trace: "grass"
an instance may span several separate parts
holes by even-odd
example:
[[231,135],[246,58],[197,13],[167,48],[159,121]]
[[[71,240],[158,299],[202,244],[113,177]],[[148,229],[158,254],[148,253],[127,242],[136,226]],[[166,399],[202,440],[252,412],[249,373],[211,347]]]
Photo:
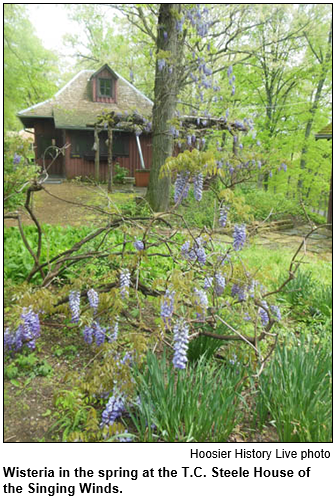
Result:
[[331,440],[332,421],[331,376],[331,344],[318,346],[311,340],[307,342],[298,341],[291,347],[284,344],[276,350],[275,356],[262,374],[259,381],[259,396],[257,400],[257,413],[261,423],[265,423],[268,418],[273,421],[278,433],[281,442],[327,442]]
[[240,399],[242,373],[233,367],[219,368],[202,357],[197,363],[185,370],[174,370],[163,355],[161,360],[149,352],[144,371],[136,370],[135,375],[139,397],[139,402],[136,408],[131,411],[131,418],[141,441],[193,442],[212,441],[226,442],[242,415],[238,410]]
[[[241,258],[248,263],[248,270],[252,273],[257,272],[260,280],[268,287],[276,287],[284,281],[288,276],[287,271],[295,251],[296,250],[288,248],[274,249],[271,250],[252,243],[240,252]],[[331,284],[331,263],[319,260],[317,257],[310,256],[306,256],[303,263],[300,268],[311,274],[312,279],[323,284]],[[295,279],[292,283],[295,283]]]

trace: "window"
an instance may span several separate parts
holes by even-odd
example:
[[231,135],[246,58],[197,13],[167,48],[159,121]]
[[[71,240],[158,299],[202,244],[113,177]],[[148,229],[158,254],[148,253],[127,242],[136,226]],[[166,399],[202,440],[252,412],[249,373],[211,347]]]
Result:
[[102,97],[112,97],[112,79],[104,78],[99,78],[99,95]]
[[[71,158],[79,158],[83,157],[88,160],[94,160],[95,154],[94,150],[92,149],[94,141],[94,136],[93,132],[84,131],[71,133]],[[120,156],[129,156],[129,135],[118,132],[113,132],[113,138],[112,153],[114,158]],[[99,135],[99,141],[100,159],[103,161],[107,161],[108,155],[108,150],[106,142],[107,140],[107,131],[102,131]]]

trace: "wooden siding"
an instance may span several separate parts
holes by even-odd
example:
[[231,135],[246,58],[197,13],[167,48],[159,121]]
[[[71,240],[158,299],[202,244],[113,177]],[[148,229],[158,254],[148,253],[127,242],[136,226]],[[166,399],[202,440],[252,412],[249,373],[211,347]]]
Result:
[[[40,154],[39,153],[39,142],[42,139],[51,140],[49,141],[55,140],[55,146],[60,147],[64,146],[64,138],[61,130],[56,130],[52,119],[41,119],[35,121],[34,125],[35,135],[34,143],[35,161],[37,165],[43,166],[43,162]],[[61,154],[54,162],[47,153],[45,160],[45,162],[49,175],[65,176],[65,165],[64,158]]]
[[[70,179],[77,177],[94,177],[94,161],[83,159],[85,158],[71,158],[71,147],[66,150],[65,160],[66,168],[66,177]],[[128,170],[129,176],[135,177],[135,170],[141,168],[141,163],[136,141],[134,134],[128,134],[129,138],[129,156],[118,157],[114,160],[114,164],[117,163],[122,167]],[[152,160],[151,136],[147,135],[140,136],[140,141],[144,160],[146,169],[150,168]],[[100,161],[100,180],[107,183],[107,178],[108,168],[107,161]],[[66,131],[66,142],[71,144],[71,136],[74,132]],[[93,131],[92,133],[92,141],[93,139]]]
[[[65,151],[65,156],[61,155],[51,166],[48,170],[49,175],[57,175],[71,179],[78,177],[94,177],[94,161],[81,158],[71,158],[71,143],[71,139],[76,131],[71,130],[61,130],[55,129],[52,119],[36,119],[34,124],[35,134],[35,140],[34,144],[35,152],[35,159],[36,163],[42,166],[42,159],[38,157],[37,143],[40,137],[55,139],[56,147],[63,147],[66,143],[70,145]],[[116,157],[113,164],[117,163],[128,171],[128,176],[135,177],[135,171],[141,169],[141,163],[135,135],[128,133],[129,141],[129,156]],[[143,134],[139,137],[144,161],[146,169],[150,169],[152,161],[152,136],[148,134]],[[107,183],[108,173],[108,168],[107,161],[100,161],[100,180]],[[51,162],[51,160],[46,160],[47,167]],[[93,144],[94,133],[92,130],[92,142]]]

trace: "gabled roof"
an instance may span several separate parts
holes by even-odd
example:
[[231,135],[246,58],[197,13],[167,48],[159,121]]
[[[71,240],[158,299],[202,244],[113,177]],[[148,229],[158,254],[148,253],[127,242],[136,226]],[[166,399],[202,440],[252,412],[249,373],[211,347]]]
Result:
[[332,122],[329,124],[321,130],[316,134],[315,133],[315,138],[316,140],[321,139],[332,139]]
[[100,74],[102,71],[107,70],[114,78],[118,79],[119,77],[119,75],[112,70],[108,64],[106,64],[103,66],[94,73],[91,75],[90,79],[92,79]]
[[[94,123],[97,117],[103,111],[108,112],[113,111],[121,113],[126,111],[130,113],[135,111],[147,118],[151,117],[153,102],[129,82],[116,72],[112,70],[106,65],[105,65],[97,71],[93,70],[82,70],[50,99],[32,106],[24,110],[20,111],[17,115],[26,127],[33,126],[33,120],[36,118],[49,118],[54,120],[56,129],[83,129],[88,128],[87,124]],[[107,103],[93,102],[92,97],[92,87],[91,78],[102,71],[106,67],[118,80],[118,86],[117,103]]]

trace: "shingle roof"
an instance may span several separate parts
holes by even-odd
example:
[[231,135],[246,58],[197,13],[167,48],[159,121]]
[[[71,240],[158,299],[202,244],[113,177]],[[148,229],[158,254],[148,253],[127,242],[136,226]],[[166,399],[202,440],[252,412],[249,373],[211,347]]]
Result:
[[332,139],[332,122],[329,124],[321,130],[316,134],[315,135],[316,140],[321,139]]
[[91,95],[91,87],[90,78],[97,72],[94,70],[82,70],[50,99],[37,104],[19,112],[17,115],[27,127],[32,118],[53,118],[55,122],[55,127],[61,129],[68,128],[81,129],[85,128],[96,121],[96,117],[104,111],[129,112],[136,111],[145,117],[149,118],[152,112],[153,102],[117,73],[113,72],[118,76],[118,96],[117,103],[107,103],[93,102]]

